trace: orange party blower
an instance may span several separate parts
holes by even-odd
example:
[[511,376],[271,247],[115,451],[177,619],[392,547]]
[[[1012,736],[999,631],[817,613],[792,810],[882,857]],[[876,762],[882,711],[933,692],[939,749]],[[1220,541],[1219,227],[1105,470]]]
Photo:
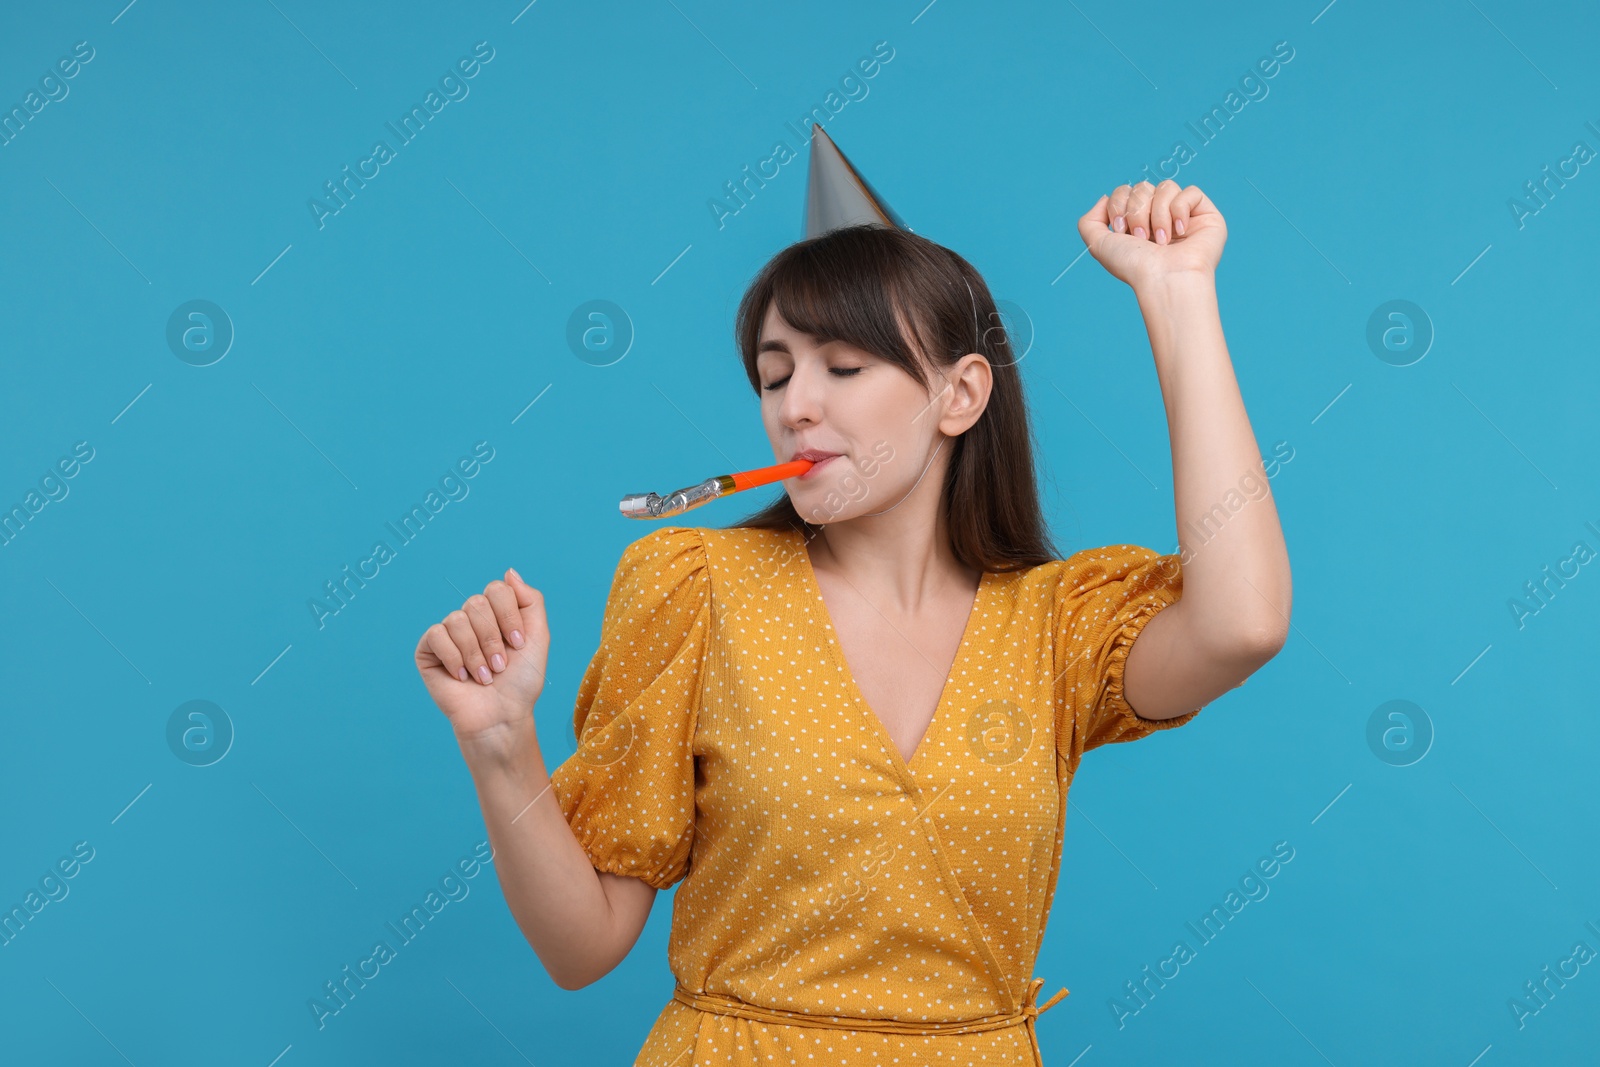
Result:
[[803,474],[814,464],[809,460],[796,460],[752,470],[716,476],[664,496],[655,493],[631,494],[621,498],[620,507],[622,515],[630,518],[651,519],[677,515],[725,495]]

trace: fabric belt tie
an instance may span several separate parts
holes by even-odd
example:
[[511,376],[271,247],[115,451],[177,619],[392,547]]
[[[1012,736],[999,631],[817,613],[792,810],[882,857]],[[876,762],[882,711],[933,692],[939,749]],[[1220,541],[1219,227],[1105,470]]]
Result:
[[1034,977],[1029,982],[1020,1008],[1014,1013],[953,1022],[871,1019],[831,1016],[789,1011],[750,1004],[729,995],[691,992],[680,985],[675,986],[673,998],[687,1006],[706,1012],[775,1024],[914,1035],[975,1033],[1000,1029],[1021,1024],[1026,1026],[1037,1067],[1043,1067],[1035,1026],[1036,1018],[1070,993],[1063,987],[1041,1006],[1036,998],[1044,982],[1044,978]]

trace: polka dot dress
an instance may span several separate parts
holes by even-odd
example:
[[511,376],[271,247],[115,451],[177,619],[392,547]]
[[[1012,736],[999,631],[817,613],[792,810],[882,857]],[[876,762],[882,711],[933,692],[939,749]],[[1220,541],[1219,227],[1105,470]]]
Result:
[[668,953],[677,988],[657,1019],[635,1064],[668,1067],[760,1064],[1039,1065],[1035,1016],[1053,1002],[1032,974],[1059,873],[1067,791],[1083,752],[1187,723],[1200,709],[1160,722],[1137,717],[1121,692],[1126,654],[1145,623],[1182,594],[1178,558],[1127,545],[1088,550],[1023,571],[985,574],[937,711],[908,763],[851,678],[799,532],[665,526],[627,546],[610,589],[600,647],[580,683],[573,722],[579,750],[552,773],[553,791],[594,868],[676,891]]

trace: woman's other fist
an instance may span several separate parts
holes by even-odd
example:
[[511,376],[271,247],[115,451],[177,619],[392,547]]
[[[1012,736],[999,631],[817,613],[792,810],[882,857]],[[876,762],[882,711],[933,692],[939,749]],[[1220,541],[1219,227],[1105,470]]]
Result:
[[477,740],[532,721],[532,710],[543,688],[548,655],[549,637],[542,593],[525,583],[514,569],[508,569],[503,580],[495,580],[424,632],[414,652],[418,671],[430,695],[451,723],[459,741]]

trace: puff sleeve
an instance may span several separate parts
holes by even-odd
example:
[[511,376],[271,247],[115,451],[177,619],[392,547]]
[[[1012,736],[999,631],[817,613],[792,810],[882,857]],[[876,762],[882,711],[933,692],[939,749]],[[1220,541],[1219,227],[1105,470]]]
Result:
[[552,788],[575,836],[598,871],[639,878],[658,889],[667,889],[687,874],[695,830],[695,769],[692,749],[711,614],[710,584],[701,530],[668,526],[626,546],[608,595],[599,647],[580,683],[572,722],[579,749],[551,774]]
[[1155,615],[1181,598],[1182,577],[1179,557],[1136,546],[1120,545],[1082,551],[1065,560],[1057,590],[1055,644],[1055,699],[1057,752],[1073,771],[1084,752],[1104,744],[1138,740],[1155,731],[1180,726],[1195,718],[1200,707],[1170,719],[1154,720],[1139,717],[1124,697],[1123,678],[1128,653],[1143,628]]

